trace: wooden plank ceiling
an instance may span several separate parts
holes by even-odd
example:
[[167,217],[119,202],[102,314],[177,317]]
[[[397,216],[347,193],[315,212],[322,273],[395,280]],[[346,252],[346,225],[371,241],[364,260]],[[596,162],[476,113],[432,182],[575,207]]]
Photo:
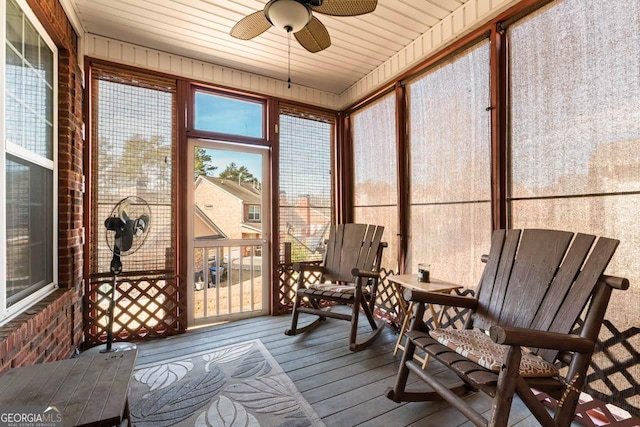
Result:
[[[246,15],[262,9],[268,0],[72,0],[83,25],[88,33],[111,38],[282,80],[287,80],[287,34],[272,28],[250,41],[237,40],[228,34],[236,22]],[[342,92],[469,0],[379,0],[376,12],[362,16],[341,18],[315,14],[325,25],[332,37],[332,46],[320,53],[309,53],[292,38],[291,57],[291,71],[293,83],[337,94]]]

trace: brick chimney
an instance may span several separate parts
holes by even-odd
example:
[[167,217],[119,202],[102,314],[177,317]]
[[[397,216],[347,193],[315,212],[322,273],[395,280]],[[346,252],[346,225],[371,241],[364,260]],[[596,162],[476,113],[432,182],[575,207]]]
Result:
[[309,237],[310,233],[311,218],[310,201],[310,195],[305,195],[298,198],[297,206],[299,214],[305,221],[305,225],[304,235]]

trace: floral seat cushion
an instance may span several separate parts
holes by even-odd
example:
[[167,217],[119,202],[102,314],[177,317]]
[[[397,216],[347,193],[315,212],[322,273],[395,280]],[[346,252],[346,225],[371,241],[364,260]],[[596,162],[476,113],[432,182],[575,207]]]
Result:
[[[485,368],[494,372],[499,372],[503,364],[504,356],[508,346],[498,344],[492,341],[491,338],[481,331],[475,330],[437,329],[430,331],[430,335],[441,344],[453,350],[457,353]],[[519,373],[521,377],[554,377],[558,375],[558,369],[552,364],[525,349],[522,349],[522,356],[520,364]]]
[[[323,283],[321,284],[314,284],[309,287],[311,288],[320,291],[342,293],[346,293],[355,294],[356,285],[341,285],[333,283]],[[370,291],[366,285],[362,289],[363,293],[366,294]]]

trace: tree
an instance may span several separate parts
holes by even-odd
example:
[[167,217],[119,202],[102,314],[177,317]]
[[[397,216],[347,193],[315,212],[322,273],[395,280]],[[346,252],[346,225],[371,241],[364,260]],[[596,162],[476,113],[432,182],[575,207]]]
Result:
[[194,165],[194,170],[195,178],[201,175],[207,176],[211,173],[215,171],[219,167],[211,165],[212,158],[203,147],[196,147]]
[[163,192],[170,188],[172,176],[171,164],[172,147],[170,143],[166,143],[162,136],[151,136],[148,140],[137,134],[126,140],[120,159],[116,160],[113,168],[118,174],[121,181],[121,186],[128,186],[135,185],[148,191]]
[[228,165],[224,171],[220,173],[219,178],[225,179],[232,180],[236,182],[252,182],[256,179],[249,171],[245,166],[238,167],[234,161]]

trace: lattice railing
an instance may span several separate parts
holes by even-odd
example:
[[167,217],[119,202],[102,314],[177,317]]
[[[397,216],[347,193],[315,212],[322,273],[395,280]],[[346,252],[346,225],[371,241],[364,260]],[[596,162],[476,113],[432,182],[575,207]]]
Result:
[[[463,329],[469,312],[469,309],[454,307],[447,307],[443,315],[441,322],[441,328],[448,328]],[[470,289],[455,289],[453,294],[460,296],[469,297],[471,298],[475,296],[474,290]],[[433,328],[433,319],[430,317],[424,321],[429,328]]]
[[396,274],[393,270],[387,270],[382,267],[380,274],[380,279],[378,283],[375,313],[378,317],[383,318],[398,331],[401,324],[403,316],[399,307],[393,283],[388,280],[389,276]]
[[[116,307],[114,311],[114,341],[130,341],[145,338],[174,335],[186,331],[187,317],[186,295],[178,288],[175,275],[163,273],[140,275],[127,274],[118,278],[116,290]],[[85,346],[90,347],[105,342],[108,320],[108,312],[112,282],[109,276],[103,275],[92,279],[85,295]]]
[[[276,306],[274,308],[274,315],[289,313],[291,312],[296,291],[299,274],[293,270],[293,263],[280,263],[277,268],[278,276],[279,280],[277,286],[278,297]],[[320,274],[318,273],[306,272],[307,276],[306,279],[308,283],[314,283],[320,280]],[[320,265],[322,261],[311,261],[308,264]]]
[[[629,412],[636,417],[640,416],[640,368],[640,328],[632,327],[622,331],[618,330],[609,320],[604,319],[597,344],[596,352],[591,360],[584,391],[597,400],[612,402],[617,406]],[[582,319],[578,320],[575,333],[582,325]],[[636,418],[635,420],[640,426],[640,420]]]

